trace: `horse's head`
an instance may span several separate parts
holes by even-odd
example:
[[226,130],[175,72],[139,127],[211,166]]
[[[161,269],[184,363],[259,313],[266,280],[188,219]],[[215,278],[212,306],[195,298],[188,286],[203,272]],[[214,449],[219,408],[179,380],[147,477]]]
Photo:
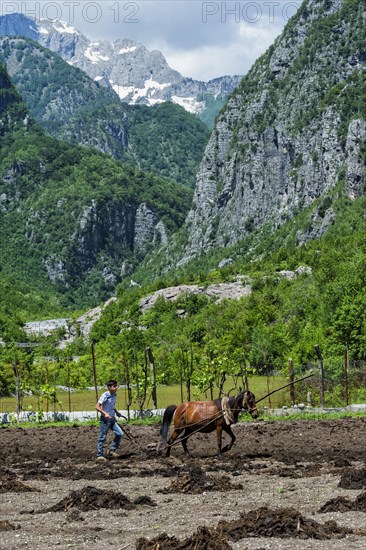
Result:
[[258,416],[258,412],[255,400],[255,397],[253,393],[248,390],[248,391],[243,392],[242,403],[242,405],[241,405],[243,409],[248,411],[248,412],[252,417],[253,418],[257,418]]

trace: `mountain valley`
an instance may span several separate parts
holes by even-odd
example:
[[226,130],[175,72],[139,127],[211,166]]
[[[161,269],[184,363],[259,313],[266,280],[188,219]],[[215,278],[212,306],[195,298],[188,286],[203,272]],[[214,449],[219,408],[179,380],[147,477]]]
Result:
[[0,35],[9,36],[22,36],[30,38],[56,53],[71,65],[82,70],[92,79],[114,90],[121,100],[129,104],[144,104],[152,106],[168,100],[183,107],[189,112],[197,114],[212,127],[215,115],[222,106],[225,100],[239,83],[243,76],[220,76],[207,82],[184,77],[177,71],[170,68],[161,52],[157,50],[151,52],[143,45],[130,39],[123,38],[113,43],[106,41],[92,41],[69,24],[62,21],[34,20],[22,14],[16,13],[0,17]]
[[193,188],[197,171],[209,134],[207,126],[196,117],[177,105],[167,102],[150,107],[143,105],[135,105],[131,106],[121,102],[116,94],[109,88],[103,87],[89,77],[81,70],[69,65],[56,54],[29,39],[1,37],[0,42],[0,62],[4,63],[14,84],[26,102],[32,115],[47,132],[53,136],[71,143],[91,147],[144,170],[153,172],[160,176],[168,177],[188,187]]
[[[186,111],[174,104],[122,106],[114,90],[80,75],[80,96],[90,98],[90,110],[69,99],[59,112],[66,117],[59,128],[48,128],[74,144],[48,137],[33,118],[42,101],[35,101],[32,116],[4,70],[1,74],[0,153],[2,267],[0,283],[4,297],[0,318],[3,342],[9,343],[20,337],[23,323],[52,316],[79,318],[82,312],[114,295],[91,331],[103,375],[116,376],[116,364],[124,377],[131,367],[143,378],[147,347],[154,350],[160,383],[184,383],[192,369],[194,381],[203,388],[212,387],[224,373],[238,378],[247,368],[251,373],[285,370],[290,356],[300,373],[317,360],[313,347],[320,346],[327,360],[327,387],[335,404],[343,400],[343,355],[347,350],[354,380],[358,381],[356,397],[365,400],[364,379],[366,308],[366,207],[365,186],[366,164],[366,9],[358,0],[307,0],[287,25],[281,35],[240,82],[221,111],[207,143],[203,137],[194,186],[182,169],[189,163],[176,136],[196,148],[195,139],[204,134],[193,124],[190,130]],[[25,101],[30,80],[23,64],[29,52],[41,63],[55,63],[52,51],[44,58],[45,47],[23,38],[2,38],[2,54]],[[250,292],[236,300],[225,299],[218,303],[204,291],[212,285],[237,283],[243,287],[250,281]],[[79,335],[67,352],[81,357],[78,377],[90,381],[90,345]],[[118,158],[108,125],[96,140],[103,153],[75,143],[93,146],[96,129],[107,119],[115,122],[122,153]],[[164,291],[186,285],[199,289],[197,293],[182,293],[175,301],[164,298]],[[160,176],[152,174],[160,153],[166,156],[171,144],[171,163],[161,168]],[[71,66],[64,97],[78,98],[70,85],[80,69]],[[140,302],[148,295],[160,296],[151,307],[141,311]],[[7,366],[6,388],[11,386],[11,361]],[[129,166],[127,155],[133,155],[139,168]],[[6,54],[8,40],[14,40],[14,50]],[[51,95],[43,105],[53,106]],[[55,338],[43,343],[55,347]],[[132,133],[140,124],[140,136]]]

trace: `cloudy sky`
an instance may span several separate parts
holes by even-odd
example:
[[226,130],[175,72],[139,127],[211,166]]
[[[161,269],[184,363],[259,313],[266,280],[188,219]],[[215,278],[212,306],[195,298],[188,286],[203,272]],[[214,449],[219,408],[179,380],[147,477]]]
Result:
[[220,1],[186,0],[95,0],[72,0],[24,1],[0,0],[1,15],[15,11],[20,11],[26,14],[67,21],[84,33],[89,38],[114,40],[118,38],[131,38],[144,44],[149,50],[158,49],[164,54],[170,66],[183,74],[196,79],[205,80],[226,74],[245,74],[260,54],[265,51],[300,5],[300,0]]

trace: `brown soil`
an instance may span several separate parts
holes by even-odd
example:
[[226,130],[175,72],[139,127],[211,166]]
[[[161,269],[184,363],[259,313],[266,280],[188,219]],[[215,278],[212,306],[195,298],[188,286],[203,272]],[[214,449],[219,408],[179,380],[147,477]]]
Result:
[[136,544],[136,550],[219,550],[231,550],[232,547],[229,545],[227,539],[213,530],[205,527],[199,527],[196,533],[190,537],[188,537],[182,541],[180,541],[174,536],[170,537],[165,533],[150,540],[141,537]]
[[18,525],[18,527],[10,523],[9,521],[5,520],[0,520],[0,532],[7,531],[12,531],[18,528],[20,527]]
[[346,489],[361,489],[366,488],[366,468],[364,469],[348,469],[343,472],[339,483],[339,487]]
[[366,491],[360,494],[353,500],[348,499],[345,497],[337,497],[328,501],[325,505],[320,508],[319,512],[323,513],[326,512],[334,512],[332,511],[344,512],[352,510],[366,512]]
[[[345,419],[337,421],[253,422],[233,426],[237,439],[231,451],[218,457],[215,450],[216,443],[214,434],[195,434],[188,443],[192,458],[185,458],[180,445],[174,447],[170,458],[165,458],[156,451],[159,440],[159,426],[143,427],[132,426],[129,431],[138,444],[123,439],[119,458],[100,463],[95,462],[98,428],[89,426],[43,429],[0,429],[0,549],[15,550],[25,547],[32,550],[67,549],[107,550],[112,546],[117,550],[154,549],[245,550],[359,550],[366,546],[366,515],[363,492],[366,468],[366,419]],[[340,503],[354,503],[344,513],[336,509],[337,498]],[[326,512],[319,510],[334,500]]]
[[241,539],[254,536],[259,537],[263,536],[268,537],[312,539],[334,539],[342,537],[354,531],[344,527],[339,527],[335,521],[331,521],[321,524],[314,520],[303,517],[300,512],[291,508],[279,509],[275,511],[264,507],[257,510],[253,510],[247,513],[241,514],[239,520],[227,521],[223,521],[218,524],[218,531],[232,540],[237,541]]
[[230,477],[226,475],[222,476],[208,476],[199,465],[191,465],[188,473],[178,474],[178,478],[173,480],[170,487],[157,491],[164,494],[171,493],[179,493],[200,494],[207,491],[221,491],[225,492],[231,490],[239,490],[244,488],[241,484],[233,484],[230,479]]
[[16,480],[17,479],[9,479],[3,478],[5,479],[0,479],[0,494],[2,493],[15,492],[30,492],[37,491],[37,489],[32,488],[21,482]]
[[123,494],[112,491],[108,491],[89,486],[87,486],[78,491],[74,491],[69,495],[51,507],[45,510],[41,510],[42,513],[48,512],[67,511],[74,507],[82,511],[95,510],[99,508],[132,510],[137,505],[143,505],[157,506],[150,498],[145,496],[139,497],[132,502]]

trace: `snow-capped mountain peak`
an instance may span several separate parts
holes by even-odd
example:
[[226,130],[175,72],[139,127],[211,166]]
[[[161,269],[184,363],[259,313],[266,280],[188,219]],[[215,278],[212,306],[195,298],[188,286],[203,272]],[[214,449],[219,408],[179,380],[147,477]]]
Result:
[[199,81],[185,77],[170,67],[162,53],[157,50],[149,51],[144,45],[127,38],[118,39],[114,43],[105,40],[91,41],[68,23],[63,21],[35,20],[20,14],[13,14],[0,17],[0,34],[9,36],[20,35],[32,38],[59,55],[70,64],[81,69],[93,79],[103,85],[112,87],[122,101],[132,104],[140,103],[151,105],[168,100],[177,103],[190,112],[197,113],[204,109],[205,101],[201,100],[207,93],[216,98],[220,94],[226,96],[239,84],[241,76],[223,76],[207,82]]

